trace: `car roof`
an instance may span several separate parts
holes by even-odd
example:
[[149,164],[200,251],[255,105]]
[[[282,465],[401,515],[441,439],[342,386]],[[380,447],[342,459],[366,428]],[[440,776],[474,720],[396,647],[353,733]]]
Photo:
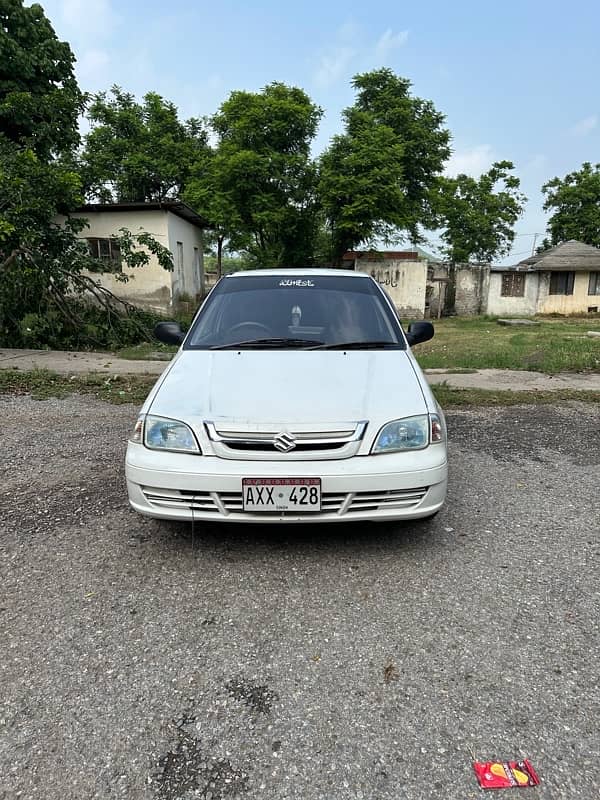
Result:
[[345,276],[361,278],[371,278],[367,273],[350,270],[327,268],[288,268],[283,267],[277,268],[246,270],[239,271],[225,275],[224,278],[235,277],[272,276],[280,277],[297,276]]

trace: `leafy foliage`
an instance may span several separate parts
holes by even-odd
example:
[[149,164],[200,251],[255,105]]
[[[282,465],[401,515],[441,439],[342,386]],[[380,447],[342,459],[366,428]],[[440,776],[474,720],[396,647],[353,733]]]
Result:
[[86,196],[101,202],[132,202],[155,201],[180,197],[198,161],[203,162],[208,154],[207,136],[202,122],[196,118],[181,122],[175,105],[152,92],[145,94],[143,104],[137,103],[134,96],[114,85],[110,95],[105,92],[96,95],[86,113],[93,129],[85,136],[85,146],[80,157],[80,167]]
[[261,266],[284,264],[291,266],[304,265],[312,260],[312,248],[317,221],[315,195],[316,171],[310,157],[310,144],[315,135],[322,112],[301,89],[274,82],[258,93],[234,91],[210,121],[218,139],[216,150],[207,166],[206,179],[201,179],[187,195],[200,211],[206,215],[229,240],[232,249],[243,249],[251,260]]
[[353,86],[358,91],[355,104],[343,112],[346,130],[344,134],[335,137],[320,161],[319,194],[331,239],[333,260],[339,262],[344,251],[362,243],[373,244],[377,238],[390,243],[406,233],[415,242],[420,240],[419,227],[432,221],[431,192],[449,154],[449,132],[444,127],[444,116],[436,110],[432,103],[410,95],[410,81],[397,76],[388,68],[354,76]]
[[[97,271],[97,263],[90,255],[85,241],[78,236],[86,226],[85,220],[67,216],[63,224],[56,222],[57,214],[67,214],[79,201],[80,184],[76,175],[60,164],[41,162],[34,152],[0,138],[0,318],[0,342],[10,346],[114,346],[122,336],[124,343],[148,334],[144,315],[116,298],[87,273]],[[134,234],[122,228],[117,238],[124,264],[137,268],[148,263],[150,252],[154,253],[163,267],[172,269],[171,253],[146,233]]]
[[373,126],[367,118],[362,129],[354,119],[353,134],[335,136],[329,148],[321,157],[319,192],[331,235],[330,258],[338,264],[344,252],[363,242],[372,243],[376,238],[388,242],[393,241],[396,231],[404,222],[402,211],[404,197],[399,177],[402,173],[403,148],[395,133],[385,125]]
[[548,230],[551,242],[544,242],[550,246],[569,240],[574,239],[596,247],[600,247],[600,164],[593,165],[585,161],[580,170],[568,174],[563,178],[554,177],[541,188],[546,197],[544,205],[544,210],[552,212],[548,222]]
[[519,190],[520,180],[509,173],[515,168],[511,161],[501,161],[493,164],[489,171],[481,175],[478,179],[462,174],[454,178],[440,178],[439,183],[439,194],[437,200],[437,207],[444,226],[442,238],[446,244],[447,256],[454,262],[487,261],[507,255],[514,240],[514,226],[523,209],[526,198]]
[[[40,6],[24,7],[20,0],[0,0],[0,203],[0,343],[12,346],[112,346],[122,337],[126,341],[148,335],[144,315],[113,296],[88,274],[98,267],[81,235],[87,221],[69,215],[82,201],[80,176],[69,166],[72,147],[78,142],[77,115],[84,101],[72,71],[73,56],[68,45],[58,41]],[[123,263],[134,268],[148,263],[151,251],[165,268],[172,268],[171,254],[148,234],[134,235],[122,229],[118,238]]]
[[59,41],[41,6],[37,4],[25,7],[22,0],[0,0],[0,135],[31,150],[40,158],[48,158],[52,155],[67,152],[78,142],[77,119],[84,107],[85,97],[78,88],[73,69],[74,58],[68,43]]

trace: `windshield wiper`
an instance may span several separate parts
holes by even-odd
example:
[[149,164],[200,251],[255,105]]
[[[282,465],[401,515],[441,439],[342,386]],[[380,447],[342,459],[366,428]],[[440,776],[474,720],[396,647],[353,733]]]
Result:
[[388,341],[355,341],[351,342],[345,342],[337,343],[321,344],[309,349],[319,349],[323,350],[330,349],[378,349],[388,347],[393,347],[397,348],[401,347],[400,343]]
[[316,344],[319,348],[324,343],[313,339],[293,338],[277,338],[273,337],[240,341],[240,342],[212,346],[208,349],[215,350],[245,348],[255,348],[270,347],[274,348],[295,347],[313,349]]

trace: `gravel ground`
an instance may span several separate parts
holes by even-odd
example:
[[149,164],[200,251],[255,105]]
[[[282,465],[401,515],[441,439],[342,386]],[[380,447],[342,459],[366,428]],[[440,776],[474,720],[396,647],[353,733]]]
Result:
[[0,536],[0,798],[171,800],[274,799],[464,800],[481,796],[472,771],[470,750],[482,759],[530,756],[543,782],[526,797],[589,799],[600,796],[599,577],[598,410],[592,406],[499,408],[449,413],[452,471],[449,504],[433,521],[418,524],[253,528],[214,525],[191,533],[190,526],[146,520],[128,510],[123,479],[124,444],[137,410],[76,396],[62,400],[0,399],[3,424]]

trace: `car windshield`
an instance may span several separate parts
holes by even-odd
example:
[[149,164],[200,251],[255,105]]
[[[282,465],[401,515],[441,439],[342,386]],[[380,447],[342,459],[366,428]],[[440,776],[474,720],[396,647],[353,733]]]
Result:
[[369,277],[309,274],[295,275],[272,275],[232,276],[219,281],[197,316],[185,344],[186,349],[225,349],[235,347],[255,349],[292,348],[296,349],[373,348],[406,348],[399,323],[376,283]]

